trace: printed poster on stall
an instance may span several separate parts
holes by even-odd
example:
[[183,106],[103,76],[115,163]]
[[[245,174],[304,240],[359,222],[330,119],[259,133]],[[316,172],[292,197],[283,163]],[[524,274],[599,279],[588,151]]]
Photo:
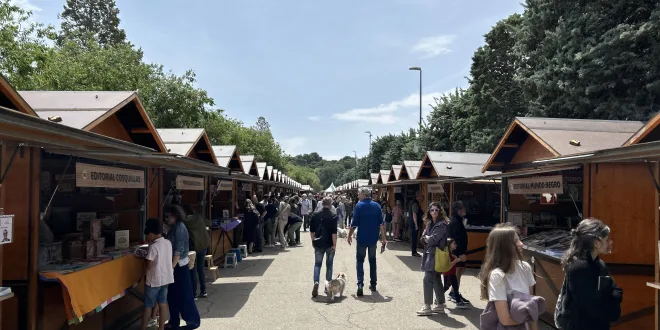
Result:
[[76,187],[83,187],[110,188],[136,188],[138,189],[145,188],[144,171],[105,166],[94,165],[83,163],[76,163]]
[[176,178],[176,188],[179,190],[190,190],[203,191],[205,186],[204,183],[204,178],[186,176],[178,175]]
[[217,186],[217,191],[232,191],[233,187],[232,181],[227,181],[219,180]]
[[5,244],[11,243],[13,240],[13,215],[2,215],[0,218],[0,245]]
[[508,186],[510,194],[562,194],[564,189],[562,175],[556,175],[554,176],[532,177],[527,178],[509,179]]

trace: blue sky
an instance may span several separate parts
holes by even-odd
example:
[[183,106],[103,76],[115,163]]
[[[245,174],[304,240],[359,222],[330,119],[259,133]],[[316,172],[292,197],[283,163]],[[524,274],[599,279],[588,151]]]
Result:
[[[519,0],[478,1],[408,0],[346,0],[324,1],[294,0],[251,0],[235,1],[201,0],[117,0],[121,21],[130,41],[143,48],[146,60],[159,63],[179,74],[190,68],[196,72],[199,87],[206,89],[215,100],[217,107],[225,109],[228,115],[251,125],[261,115],[270,122],[275,138],[289,154],[317,152],[325,158],[334,159],[357,152],[360,157],[368,151],[368,137],[364,132],[369,130],[376,136],[399,132],[418,125],[419,97],[419,75],[407,69],[412,66],[423,67],[423,98],[425,116],[433,98],[458,86],[465,86],[473,52],[483,43],[483,36],[497,21],[522,10]],[[66,0],[13,0],[35,11],[37,21],[59,26],[57,16]]]

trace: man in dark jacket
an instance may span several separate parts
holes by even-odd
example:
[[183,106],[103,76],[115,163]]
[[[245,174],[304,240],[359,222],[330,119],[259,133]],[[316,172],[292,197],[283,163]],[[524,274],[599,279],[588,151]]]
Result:
[[[465,226],[465,220],[466,210],[462,201],[455,201],[452,205],[452,216],[448,227],[449,233],[449,237],[454,239],[456,243],[456,248],[452,253],[458,258],[467,254],[468,246],[468,235]],[[458,262],[456,265],[456,275],[460,287],[460,279],[465,270],[465,262]],[[450,299],[454,300],[458,297],[452,297],[453,293],[450,293]],[[463,298],[463,301],[468,303],[470,302]]]
[[189,232],[190,242],[196,254],[196,259],[194,267],[190,271],[193,292],[193,296],[197,296],[197,285],[199,281],[200,290],[199,297],[203,298],[207,297],[205,278],[205,258],[211,243],[208,228],[211,224],[210,220],[206,219],[201,213],[198,207],[194,208],[188,205],[184,205],[185,212],[187,213],[187,217],[184,220],[184,224]]
[[422,220],[425,212],[421,206],[421,202],[423,201],[423,194],[418,191],[415,198],[410,205],[410,218],[408,219],[408,223],[410,230],[410,243],[412,256],[417,257],[422,257],[417,251],[419,239],[420,228],[422,228],[423,224]]
[[312,293],[312,297],[317,297],[318,291],[321,268],[324,256],[326,257],[326,284],[332,280],[333,266],[333,261],[335,253],[337,241],[337,216],[331,211],[332,201],[331,197],[325,197],[322,202],[323,208],[312,215],[310,227],[310,231],[315,253],[314,278],[314,284]]

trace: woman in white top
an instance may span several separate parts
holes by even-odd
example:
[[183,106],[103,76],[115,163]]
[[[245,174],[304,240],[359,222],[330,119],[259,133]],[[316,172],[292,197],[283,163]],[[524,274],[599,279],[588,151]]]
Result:
[[[507,301],[507,295],[514,291],[531,293],[532,287],[536,284],[531,266],[523,260],[522,252],[523,246],[515,227],[505,224],[500,224],[491,231],[488,237],[486,255],[479,275],[481,282],[481,296],[483,300],[493,301],[495,306],[499,321],[506,326],[519,324],[511,318]],[[537,323],[528,323],[528,329],[537,330]]]

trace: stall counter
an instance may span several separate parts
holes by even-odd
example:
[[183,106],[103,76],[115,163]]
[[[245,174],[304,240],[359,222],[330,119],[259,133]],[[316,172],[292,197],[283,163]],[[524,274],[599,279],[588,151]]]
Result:
[[80,322],[85,314],[96,311],[115,300],[121,298],[126,290],[136,285],[142,278],[144,271],[144,260],[137,258],[132,255],[126,255],[116,259],[98,264],[91,267],[65,274],[54,272],[40,272],[41,281],[49,282],[56,281],[62,286],[62,294],[67,320],[71,323]]
[[[634,269],[635,265],[626,266],[613,264],[608,266],[613,277],[619,286],[624,288],[624,295],[635,296],[637,300],[630,299],[622,301],[621,310],[621,316],[618,322],[613,324],[612,329],[646,329],[653,316],[654,301],[653,297],[645,294],[645,281],[653,280],[653,276],[627,271],[628,267]],[[546,302],[546,312],[539,318],[548,324],[553,325],[555,305],[564,280],[564,273],[561,266],[561,255],[525,247],[524,252],[524,258],[532,266],[536,279],[533,293],[544,298]]]
[[486,244],[487,238],[489,234],[493,227],[483,226],[471,226],[467,225],[466,228],[468,236],[468,252],[466,264],[466,267],[471,268],[480,268],[485,256]]
[[211,253],[213,260],[214,265],[218,265],[222,260],[225,254],[229,252],[233,248],[234,244],[234,237],[233,233],[234,229],[241,224],[241,220],[235,219],[228,223],[224,224],[220,226],[215,226],[211,228]]

